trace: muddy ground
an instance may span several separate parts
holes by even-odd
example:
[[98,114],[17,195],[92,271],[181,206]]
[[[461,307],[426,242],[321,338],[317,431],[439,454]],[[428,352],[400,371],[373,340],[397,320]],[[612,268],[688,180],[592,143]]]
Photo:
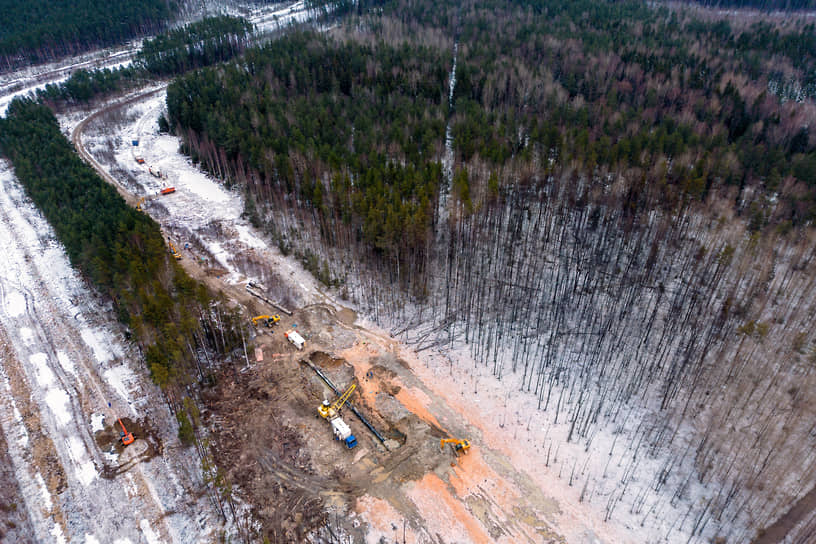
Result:
[[[299,311],[271,328],[259,325],[252,345],[263,350],[263,362],[255,362],[240,372],[225,370],[215,386],[204,393],[206,423],[212,431],[218,465],[230,468],[228,478],[261,522],[263,535],[273,542],[300,541],[315,530],[348,534],[356,543],[365,539],[365,527],[352,516],[331,517],[327,511],[351,513],[359,496],[370,495],[402,506],[401,511],[411,513],[414,507],[400,492],[401,484],[418,481],[432,471],[443,477],[457,459],[452,451],[440,449],[439,440],[448,435],[438,426],[423,420],[397,399],[402,390],[397,371],[406,364],[393,355],[370,354],[361,368],[356,368],[340,354],[348,350],[366,353],[367,344],[349,323],[355,319],[346,309],[339,316],[325,306],[317,305]],[[306,361],[323,371],[337,389],[344,390],[353,382],[359,386],[349,399],[385,439],[383,444],[346,406],[342,415],[359,441],[352,451],[334,439],[329,425],[316,411],[323,399],[332,401],[337,397]],[[306,339],[306,349],[299,351],[286,341],[282,333],[294,326]],[[417,512],[407,523],[422,523]],[[402,527],[402,517],[392,520]]]

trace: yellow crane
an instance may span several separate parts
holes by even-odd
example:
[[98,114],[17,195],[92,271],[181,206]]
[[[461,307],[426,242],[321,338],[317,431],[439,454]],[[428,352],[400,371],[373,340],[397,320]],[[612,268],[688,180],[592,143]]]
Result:
[[450,438],[446,439],[440,439],[440,449],[444,449],[445,444],[453,444],[454,452],[458,454],[459,452],[466,453],[471,446],[470,441],[466,439],[461,439]]
[[275,324],[279,323],[281,319],[280,315],[276,314],[271,316],[269,315],[260,315],[252,318],[253,325],[258,325],[258,321],[264,321],[267,327],[270,327]]
[[342,396],[333,403],[330,404],[328,400],[324,400],[322,404],[318,407],[319,414],[328,421],[332,428],[335,439],[343,441],[349,449],[354,448],[357,444],[356,437],[352,434],[349,426],[344,422],[339,413],[341,409],[356,388],[356,383],[352,383]]
[[356,383],[352,383],[342,396],[333,403],[331,404],[326,400],[318,407],[318,411],[323,418],[329,419],[334,416],[338,415],[340,410],[356,388]]

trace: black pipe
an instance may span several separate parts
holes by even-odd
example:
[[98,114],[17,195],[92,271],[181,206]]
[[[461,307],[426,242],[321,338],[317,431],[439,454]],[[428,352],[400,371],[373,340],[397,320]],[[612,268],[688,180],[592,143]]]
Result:
[[[374,427],[357,409],[352,403],[347,401],[346,404],[367,428],[385,445],[385,439]],[[333,391],[338,397],[341,395],[340,391],[337,389],[326,375],[309,361],[304,360],[302,361],[312,368],[318,376],[320,376],[323,380]]]

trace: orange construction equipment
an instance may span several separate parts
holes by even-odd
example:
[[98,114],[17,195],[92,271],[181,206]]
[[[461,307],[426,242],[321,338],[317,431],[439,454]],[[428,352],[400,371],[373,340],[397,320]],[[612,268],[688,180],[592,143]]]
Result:
[[169,187],[165,188],[160,191],[161,195],[165,195],[173,193],[176,191],[174,187]]
[[132,433],[128,432],[125,427],[121,419],[118,419],[118,421],[123,430],[120,433],[120,439],[123,445],[125,446],[129,445],[133,443],[135,439]]
[[465,453],[470,449],[471,445],[469,441],[465,439],[458,439],[451,438],[447,439],[440,439],[440,449],[443,449],[445,444],[449,443],[453,445],[455,453],[461,452]]

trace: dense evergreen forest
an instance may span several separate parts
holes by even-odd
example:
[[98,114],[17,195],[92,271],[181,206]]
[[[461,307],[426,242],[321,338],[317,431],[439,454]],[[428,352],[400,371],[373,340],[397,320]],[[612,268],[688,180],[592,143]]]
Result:
[[68,106],[87,102],[98,97],[136,87],[145,83],[156,77],[180,74],[192,69],[206,66],[227,60],[241,53],[249,43],[253,26],[244,18],[227,16],[216,16],[207,18],[161,34],[152,39],[145,40],[133,64],[113,69],[86,70],[82,69],[75,70],[67,80],[58,84],[48,84],[36,93],[37,99],[54,107]]
[[[418,350],[467,348],[477,364],[536,399],[547,425],[566,425],[576,461],[589,468],[582,491],[605,503],[607,519],[620,507],[691,535],[689,541],[749,541],[816,484],[814,418],[816,341],[811,321],[816,249],[811,226],[816,212],[816,141],[811,133],[816,57],[814,26],[805,20],[761,21],[636,2],[486,1],[450,6],[428,1],[384,1],[325,36],[294,34],[228,64],[183,75],[168,88],[168,118],[188,153],[216,175],[247,190],[247,213],[288,251],[297,251],[325,283],[342,285],[341,292]],[[612,454],[627,466],[614,482],[606,478]],[[616,436],[610,451],[598,452],[592,441],[608,432]],[[660,462],[658,474],[638,470],[649,458]]]
[[163,0],[144,0],[137,2],[127,2],[92,0],[31,0],[27,1],[1,0],[0,11],[3,15],[0,19],[0,70],[7,70],[26,63],[39,63],[124,41],[134,36],[158,32],[176,8],[176,3]]
[[217,316],[218,310],[207,290],[188,276],[169,255],[158,225],[146,215],[131,207],[80,158],[62,133],[51,110],[30,100],[15,99],[9,107],[7,118],[0,120],[0,152],[13,163],[16,175],[30,197],[53,227],[71,262],[101,293],[112,300],[120,321],[128,326],[140,346],[153,378],[168,394],[171,402],[179,402],[181,388],[192,380],[204,378],[198,350],[204,348],[227,354],[241,338],[227,315]]
[[205,19],[145,40],[136,58],[135,64],[153,75],[174,75],[229,59],[241,53],[246,47],[253,29],[251,23],[241,17],[218,16]]
[[707,7],[722,8],[747,8],[756,9],[764,11],[780,11],[811,10],[816,8],[816,3],[812,0],[690,0],[690,1]]
[[[167,93],[170,122],[208,169],[227,179],[240,177],[263,202],[295,190],[325,224],[339,218],[375,250],[389,255],[408,277],[422,270],[437,194],[440,153],[448,114],[456,161],[464,166],[452,185],[470,210],[498,193],[498,168],[547,160],[544,176],[563,169],[591,173],[601,189],[604,178],[624,172],[647,183],[632,187],[628,206],[635,215],[654,209],[672,210],[735,189],[756,188],[756,196],[746,204],[735,203],[739,214],[749,214],[754,231],[771,225],[785,229],[811,220],[816,212],[816,150],[802,109],[770,92],[794,81],[805,93],[816,93],[816,34],[812,25],[783,32],[761,21],[739,32],[726,21],[703,21],[639,3],[554,2],[532,1],[509,7],[502,3],[484,5],[466,15],[433,9],[425,2],[387,5],[403,24],[442,29],[459,35],[461,49],[450,104],[445,98],[451,51],[434,47],[330,42],[311,34],[294,36],[248,54],[240,63],[189,75],[173,84]],[[767,198],[781,198],[780,206],[765,206]],[[386,170],[392,181],[376,184]],[[334,229],[322,228],[325,236],[335,236]]]

